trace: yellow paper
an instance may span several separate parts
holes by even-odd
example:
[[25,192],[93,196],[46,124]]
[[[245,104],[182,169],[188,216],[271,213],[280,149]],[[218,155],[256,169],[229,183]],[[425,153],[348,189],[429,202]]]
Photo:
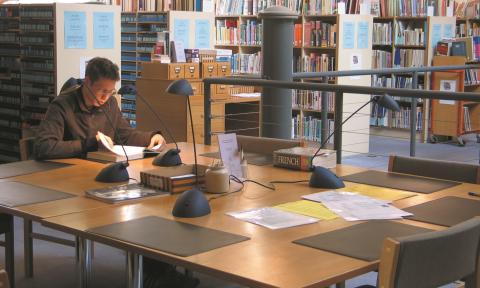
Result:
[[329,220],[333,219],[338,218],[338,216],[320,203],[312,201],[304,200],[299,200],[301,201],[290,202],[275,206],[274,207],[282,210],[312,217],[325,220]]
[[349,186],[343,190],[351,192],[356,192],[363,195],[378,199],[385,200],[393,201],[418,195],[414,192],[402,191],[389,188],[360,184]]

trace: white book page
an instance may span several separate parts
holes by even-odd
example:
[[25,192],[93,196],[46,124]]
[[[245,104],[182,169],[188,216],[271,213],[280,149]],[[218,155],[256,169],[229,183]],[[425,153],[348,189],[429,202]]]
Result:
[[115,154],[119,156],[125,156],[126,153],[128,156],[133,155],[137,155],[142,154],[145,149],[145,147],[135,146],[123,146],[125,150],[125,153],[121,145],[111,145],[104,134],[102,132],[98,132],[99,137],[100,141],[105,148]]

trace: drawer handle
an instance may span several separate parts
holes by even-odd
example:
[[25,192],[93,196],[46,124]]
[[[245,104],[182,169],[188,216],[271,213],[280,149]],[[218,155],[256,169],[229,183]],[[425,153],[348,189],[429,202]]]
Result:
[[175,69],[174,70],[176,74],[180,73],[181,69],[181,67],[177,66],[173,68]]
[[194,73],[195,71],[195,66],[190,66],[189,69],[190,73]]
[[224,74],[225,73],[227,69],[228,68],[224,65],[221,66],[221,70]]
[[214,68],[213,66],[208,66],[207,69],[209,73],[212,73]]

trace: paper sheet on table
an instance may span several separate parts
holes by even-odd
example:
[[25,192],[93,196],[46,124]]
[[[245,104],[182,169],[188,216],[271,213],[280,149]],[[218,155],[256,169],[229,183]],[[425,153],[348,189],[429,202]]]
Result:
[[234,212],[230,212],[226,213],[228,215],[244,221],[259,225],[266,227],[270,229],[279,229],[314,223],[319,221],[318,219],[284,211],[275,208],[267,207],[262,208],[258,208],[249,210]]
[[338,215],[337,215],[327,208],[322,204],[317,202],[305,200],[299,200],[301,201],[290,202],[278,205],[273,207],[282,210],[299,214],[324,220],[330,220],[338,218]]
[[383,219],[399,219],[403,217],[413,215],[410,213],[406,212],[388,204],[390,201],[376,199],[366,196],[351,192],[343,191],[335,192],[337,191],[327,191],[325,192],[316,193],[303,196],[303,198],[320,202],[326,207],[343,218],[348,221],[370,220]]
[[350,191],[359,193],[360,194],[374,198],[379,199],[391,201],[398,200],[418,195],[416,193],[412,192],[397,190],[389,188],[373,186],[361,184],[353,185],[346,188]]
[[333,191],[328,191],[315,193],[301,196],[302,198],[313,201],[325,203],[324,202],[340,201],[341,202],[361,200],[369,200],[374,201],[380,204],[390,203],[392,201],[386,200],[376,199],[363,195],[359,194],[355,192],[343,191],[335,191],[331,190]]

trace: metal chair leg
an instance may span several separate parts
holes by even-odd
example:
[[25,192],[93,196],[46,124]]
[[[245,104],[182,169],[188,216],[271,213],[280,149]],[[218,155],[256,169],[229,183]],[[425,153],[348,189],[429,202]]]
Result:
[[5,268],[8,274],[10,285],[11,288],[15,288],[14,255],[14,229],[13,216],[4,214],[2,217],[6,217],[7,230],[5,233]]
[[143,259],[142,255],[136,254],[132,252],[127,252],[126,262],[127,268],[127,287],[130,288],[142,288],[143,286]]
[[24,261],[25,271],[25,277],[29,278],[33,277],[33,248],[32,227],[32,220],[24,219],[24,255],[25,263]]

